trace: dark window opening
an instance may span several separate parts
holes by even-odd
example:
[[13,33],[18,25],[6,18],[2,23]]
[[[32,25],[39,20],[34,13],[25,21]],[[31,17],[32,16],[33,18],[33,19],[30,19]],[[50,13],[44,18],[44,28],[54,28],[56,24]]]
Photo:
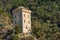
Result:
[[28,28],[26,24],[26,30]]
[[29,19],[29,14],[28,17]]
[[18,16],[21,17],[21,14]]
[[24,16],[25,18],[25,13]]
[[25,19],[24,22],[25,24]]
[[30,24],[30,21],[28,21],[28,24]]
[[14,17],[16,18],[16,14]]
[[16,20],[15,23],[16,25]]

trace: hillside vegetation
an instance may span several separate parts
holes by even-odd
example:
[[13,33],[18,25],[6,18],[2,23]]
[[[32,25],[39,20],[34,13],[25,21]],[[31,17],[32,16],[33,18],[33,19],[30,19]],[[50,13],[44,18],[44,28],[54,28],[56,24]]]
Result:
[[[22,6],[23,6],[31,10],[33,12],[31,14],[32,18],[31,16],[32,20],[31,18],[32,22],[32,35],[33,35],[39,40],[60,40],[60,0],[0,0],[0,18],[2,14],[3,16],[6,12],[7,14],[5,15],[10,14],[8,15],[11,21],[12,17],[12,10],[14,10],[14,9],[19,7]],[[4,19],[2,20],[6,21]],[[1,22],[1,17],[0,20]],[[4,17],[5,17],[4,15],[3,19]],[[9,23],[10,23],[10,22],[9,21]]]

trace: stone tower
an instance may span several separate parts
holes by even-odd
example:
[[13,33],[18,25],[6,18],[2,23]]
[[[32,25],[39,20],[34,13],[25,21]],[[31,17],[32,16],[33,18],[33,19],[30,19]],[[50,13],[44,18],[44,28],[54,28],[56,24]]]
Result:
[[22,33],[30,33],[31,31],[31,11],[26,8],[25,8],[21,6],[21,7],[18,8],[13,10],[12,12],[13,14],[13,23],[15,27],[17,24],[19,24],[21,29]]

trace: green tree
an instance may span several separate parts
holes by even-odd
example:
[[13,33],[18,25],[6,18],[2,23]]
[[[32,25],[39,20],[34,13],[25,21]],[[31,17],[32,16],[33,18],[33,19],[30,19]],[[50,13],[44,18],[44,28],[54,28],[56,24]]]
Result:
[[18,25],[16,25],[15,30],[15,34],[17,34],[21,33],[21,27]]

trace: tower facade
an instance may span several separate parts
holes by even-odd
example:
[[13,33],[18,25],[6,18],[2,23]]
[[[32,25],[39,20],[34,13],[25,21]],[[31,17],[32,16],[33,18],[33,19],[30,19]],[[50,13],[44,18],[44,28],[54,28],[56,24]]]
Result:
[[13,22],[14,26],[19,25],[22,32],[25,33],[30,33],[31,31],[31,11],[21,6],[21,7],[18,8],[13,10],[12,12],[13,14]]

